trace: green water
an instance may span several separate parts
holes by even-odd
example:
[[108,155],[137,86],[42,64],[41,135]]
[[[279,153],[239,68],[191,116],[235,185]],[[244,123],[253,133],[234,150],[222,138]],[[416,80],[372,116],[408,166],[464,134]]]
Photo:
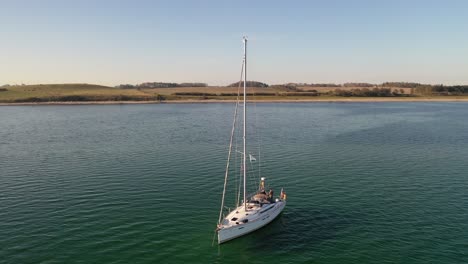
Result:
[[312,103],[308,104],[259,104],[257,125],[262,133],[263,173],[273,186],[284,187],[288,194],[288,204],[282,215],[268,226],[252,234],[219,246],[211,246],[219,209],[233,108],[231,104],[74,106],[20,106],[0,108],[0,263],[19,263],[468,263],[468,103]]

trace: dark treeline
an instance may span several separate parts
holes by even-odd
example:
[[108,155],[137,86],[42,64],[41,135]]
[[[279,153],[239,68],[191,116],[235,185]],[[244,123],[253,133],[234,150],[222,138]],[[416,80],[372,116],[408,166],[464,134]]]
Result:
[[312,91],[304,92],[290,92],[281,94],[281,95],[288,96],[318,96],[320,95],[317,91],[313,90]]
[[[247,81],[246,84],[247,87],[253,87],[264,88],[269,87],[269,85],[265,83],[256,81]],[[236,82],[229,85],[226,87],[238,87],[239,85],[243,86],[243,81],[238,81],[240,82]]]
[[365,87],[369,88],[370,87],[376,87],[377,85],[369,83],[345,83],[341,86],[346,87]]
[[198,82],[192,83],[176,83],[156,82],[147,82],[135,85],[127,84],[123,84],[116,86],[117,88],[126,89],[150,88],[167,88],[186,87],[205,87],[209,86],[205,83],[196,83]]
[[22,98],[14,100],[14,102],[35,102],[33,103],[40,102],[78,102],[101,101],[162,101],[166,100],[166,97],[162,95],[146,96],[122,95],[62,95],[64,96],[40,97],[34,97]]
[[339,87],[342,85],[330,83],[312,83],[304,86],[317,87]]
[[173,95],[184,96],[217,96],[217,94],[216,93],[212,93],[196,92],[175,92],[177,93],[173,93]]
[[196,82],[194,83],[190,83],[186,82],[188,83],[180,83],[179,82],[178,87],[206,87],[208,86],[207,83],[200,83]]
[[[318,96],[320,95],[317,91],[313,90],[314,91],[302,92],[287,92],[283,93],[277,92],[263,92],[251,93],[247,93],[248,96]],[[172,94],[172,95],[181,96],[236,96],[239,94],[235,93],[213,93],[193,92],[177,92]]]
[[282,85],[272,85],[269,87],[278,91],[294,92],[301,91],[303,91],[296,86],[289,84],[286,84]]
[[440,85],[421,85],[419,86],[414,88],[413,91],[414,94],[427,96],[436,95],[444,96],[457,95],[467,95],[468,93],[468,85],[454,85],[450,86]]
[[[213,93],[195,92],[177,92],[172,94],[172,95],[181,96],[236,96],[239,94],[235,93]],[[248,96],[274,96],[279,94],[273,93],[265,93],[259,92],[261,93],[247,93]]]
[[331,88],[346,87],[367,87],[367,88],[371,87],[375,87],[379,86],[377,84],[365,83],[346,83],[342,84],[328,83],[289,83],[284,85],[299,87],[327,87]]
[[350,96],[359,97],[389,97],[402,96],[406,96],[403,89],[395,89],[393,90],[389,88],[374,88],[372,89],[365,88],[361,89],[354,89],[346,90],[336,89],[333,93],[337,96],[352,97]]
[[328,83],[288,83],[283,85],[297,87],[301,86],[312,87],[341,87],[341,85],[340,84]]
[[320,87],[353,87],[372,88],[382,87],[403,88],[414,88],[418,86],[421,86],[423,84],[416,83],[394,82],[385,82],[381,84],[377,84],[361,82],[349,82],[347,83],[340,84],[328,83],[329,84],[325,83],[324,84],[320,83],[316,83],[306,84],[308,83],[300,84],[296,84],[296,86]]
[[135,85],[139,88],[169,88],[178,87],[178,85],[177,83],[173,83],[155,82],[146,82],[138,85]]
[[433,94],[434,93],[436,93],[442,95],[457,95],[468,94],[468,85],[460,85],[448,86],[440,85],[436,85],[432,87]]
[[401,88],[416,88],[422,86],[427,86],[427,85],[419,83],[409,82],[385,82],[379,86],[384,87]]
[[[419,95],[426,96],[438,95],[442,96],[459,95],[468,95],[468,85],[438,85],[424,84],[413,82],[385,82],[381,84],[363,83],[353,83],[351,82],[342,84],[324,83],[293,83],[270,85],[262,82],[254,81],[247,81],[247,86],[250,87],[264,88],[268,87],[272,88],[278,92],[304,92],[301,87],[320,87],[339,88],[332,92],[325,92],[325,94],[333,94],[339,96],[399,96]],[[126,84],[122,84],[116,87],[123,89],[160,88],[195,87],[208,87],[207,83],[178,83],[156,82],[146,82],[136,85]],[[235,82],[226,87],[235,87],[242,86],[244,82]],[[400,88],[410,88],[412,91],[405,91]],[[6,91],[6,89],[0,89],[0,91]],[[338,89],[341,87],[348,89]],[[6,85],[1,88],[9,87]],[[358,88],[356,89],[349,89],[350,88]],[[318,92],[320,95],[322,92]]]
[[345,87],[355,87],[372,88],[383,87],[404,88],[412,88],[416,87],[421,84],[416,83],[394,82],[386,82],[382,84],[377,84],[361,82],[349,82],[347,83],[340,84],[330,83],[289,83],[285,85],[287,85],[299,87],[303,86],[304,87],[328,87],[332,88]]
[[[258,93],[245,93],[249,96],[274,96],[278,94],[274,93],[264,93],[260,92]],[[236,96],[239,94],[235,93],[222,93],[218,95],[225,96]],[[240,95],[242,96],[242,92]]]

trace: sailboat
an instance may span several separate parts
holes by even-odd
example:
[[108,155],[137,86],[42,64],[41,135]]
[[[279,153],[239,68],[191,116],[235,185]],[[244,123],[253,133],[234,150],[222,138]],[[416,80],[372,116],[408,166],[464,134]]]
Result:
[[[278,197],[273,196],[274,192],[270,188],[267,192],[266,177],[261,177],[257,188],[255,192],[248,194],[246,186],[247,182],[247,156],[249,156],[249,161],[255,160],[254,156],[248,153],[246,130],[247,126],[247,95],[246,91],[247,87],[247,38],[243,36],[244,52],[242,67],[243,87],[243,132],[242,141],[243,145],[241,154],[242,160],[241,172],[243,177],[243,198],[242,203],[238,201],[235,209],[231,210],[225,216],[225,206],[226,188],[228,179],[230,162],[232,154],[233,140],[237,123],[238,107],[240,103],[240,97],[238,96],[235,110],[228,156],[220,213],[216,230],[218,237],[218,244],[234,239],[252,232],[263,227],[271,222],[282,212],[286,205],[286,195],[283,189]],[[239,89],[241,83],[239,81]]]

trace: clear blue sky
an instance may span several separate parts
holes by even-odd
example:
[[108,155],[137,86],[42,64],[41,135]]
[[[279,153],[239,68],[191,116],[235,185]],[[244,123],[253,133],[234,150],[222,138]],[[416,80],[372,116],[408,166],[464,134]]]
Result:
[[82,82],[112,85],[123,83],[135,84],[147,81],[192,82],[206,82],[213,85],[234,82],[239,79],[242,50],[241,36],[249,36],[249,79],[263,81],[271,84],[291,82],[358,82],[411,81],[427,83],[468,84],[468,1],[394,0],[338,0],[282,1],[266,0],[245,1],[197,0],[190,1],[96,0],[18,0],[12,1],[0,0],[0,84],[32,83],[59,83]]

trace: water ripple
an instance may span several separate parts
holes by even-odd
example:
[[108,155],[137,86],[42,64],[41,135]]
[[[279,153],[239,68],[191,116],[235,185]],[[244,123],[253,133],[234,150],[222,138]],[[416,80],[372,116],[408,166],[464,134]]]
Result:
[[[222,188],[227,147],[232,106],[224,104],[196,105],[159,105],[13,107],[1,110],[0,151],[0,259],[10,263],[283,263],[467,263],[468,198],[467,157],[468,125],[463,121],[468,113],[468,104],[395,103],[381,104],[261,104],[257,109],[263,118],[254,126],[262,128],[262,173],[272,185],[286,188],[289,205],[280,217],[265,228],[221,246],[211,247]],[[231,192],[227,198],[230,203],[236,199]],[[228,187],[234,187],[239,183],[232,179]]]

